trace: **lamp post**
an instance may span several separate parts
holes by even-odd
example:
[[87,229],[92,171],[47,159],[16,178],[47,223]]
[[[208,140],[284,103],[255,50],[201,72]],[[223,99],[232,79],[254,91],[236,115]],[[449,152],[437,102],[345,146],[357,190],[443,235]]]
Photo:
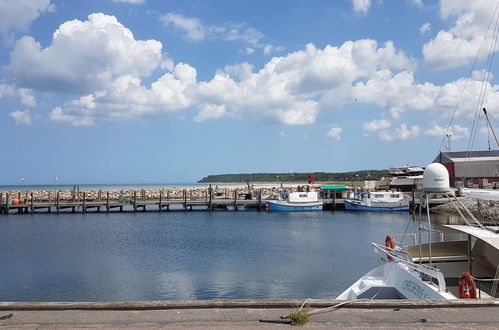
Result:
[[59,176],[54,176],[54,182],[55,190],[57,190],[57,183],[59,178],[57,177]]

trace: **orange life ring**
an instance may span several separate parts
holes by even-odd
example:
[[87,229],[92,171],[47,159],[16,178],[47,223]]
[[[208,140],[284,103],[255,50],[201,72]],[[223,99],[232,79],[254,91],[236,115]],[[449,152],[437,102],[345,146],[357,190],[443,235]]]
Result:
[[393,238],[390,234],[388,234],[385,239],[385,245],[387,248],[394,249],[395,247],[395,242]]
[[[392,236],[393,235],[388,234],[385,239],[385,247],[386,247],[388,252],[392,252],[390,251],[395,248],[395,242]],[[387,256],[388,260],[392,261],[393,259],[394,258],[389,255]]]
[[464,299],[472,299],[476,298],[476,287],[474,279],[472,275],[471,274],[467,272],[463,272],[460,277],[459,282],[459,298]]

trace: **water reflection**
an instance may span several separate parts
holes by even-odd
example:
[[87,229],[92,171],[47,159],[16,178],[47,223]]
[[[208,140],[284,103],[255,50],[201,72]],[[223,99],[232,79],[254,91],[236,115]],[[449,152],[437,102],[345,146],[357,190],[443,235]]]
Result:
[[0,219],[0,231],[2,270],[0,274],[0,301],[104,301],[259,298],[333,298],[359,277],[380,263],[370,247],[371,241],[383,243],[387,234],[417,233],[419,223],[406,213],[332,212],[277,213],[249,212],[188,212],[36,215],[8,215]]

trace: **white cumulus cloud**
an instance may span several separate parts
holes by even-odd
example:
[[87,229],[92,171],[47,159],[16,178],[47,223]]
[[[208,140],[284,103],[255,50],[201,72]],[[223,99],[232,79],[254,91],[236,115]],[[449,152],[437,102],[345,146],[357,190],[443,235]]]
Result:
[[441,138],[446,134],[450,134],[453,140],[454,139],[458,140],[460,139],[469,137],[469,129],[466,127],[462,127],[459,125],[453,125],[447,129],[447,127],[441,126],[435,124],[430,128],[426,130],[425,130],[424,134],[427,136]]
[[200,20],[196,18],[187,18],[180,14],[172,13],[168,13],[160,17],[160,19],[166,26],[171,25],[184,32],[187,40],[194,41],[201,41],[205,39],[207,35],[207,27],[203,26]]
[[409,127],[405,124],[401,124],[400,126],[392,130],[384,130],[380,131],[378,135],[381,140],[391,142],[395,141],[406,140],[417,137],[419,136],[420,130],[418,126],[416,125]]
[[273,51],[274,47],[271,45],[266,45],[263,49],[264,54],[267,55],[271,53]]
[[422,0],[410,0],[411,3],[418,7],[423,7],[424,5]]
[[24,88],[18,88],[11,85],[4,84],[0,84],[0,98],[18,98],[24,105],[31,106],[36,106],[36,101],[34,96],[32,90]]
[[76,100],[62,105],[54,110],[51,119],[59,121],[67,121],[77,125],[90,124],[99,120],[112,120],[149,117],[193,107],[199,110],[195,120],[200,121],[228,116],[236,118],[242,117],[279,122],[288,125],[302,125],[314,123],[321,109],[339,108],[347,101],[343,95],[350,94],[354,81],[372,78],[380,71],[410,69],[414,63],[389,42],[379,46],[374,40],[360,40],[355,42],[347,42],[339,47],[327,46],[321,50],[310,44],[303,50],[294,52],[282,57],[274,57],[259,71],[253,73],[253,67],[246,63],[230,66],[216,72],[213,78],[207,81],[197,81],[195,69],[186,64],[177,64],[171,73],[167,73],[148,87],[143,85],[140,78],[133,75],[122,75],[108,81],[103,88],[98,89],[92,94],[96,106],[90,109],[82,105]]
[[260,48],[266,47],[260,41],[265,37],[261,32],[243,23],[235,23],[233,22],[216,25],[206,25],[197,18],[186,17],[186,16],[176,13],[171,12],[165,14],[160,17],[160,21],[166,26],[172,26],[185,33],[185,38],[190,41],[194,42],[198,42],[210,39],[219,39],[227,41],[239,41],[252,46],[245,49],[249,55],[253,52],[255,47]]
[[208,104],[200,106],[200,110],[198,114],[194,119],[196,122],[200,122],[211,119],[217,119],[226,116],[226,109],[225,105],[219,105]]
[[343,131],[344,130],[340,127],[333,127],[328,131],[327,136],[328,137],[337,140],[341,140],[341,135]]
[[196,85],[196,70],[187,64],[179,63],[174,68],[172,73],[167,73],[151,84],[150,88],[143,86],[139,78],[129,75],[123,75],[108,83],[104,89],[89,95],[84,96],[53,109],[50,115],[51,120],[70,123],[76,126],[85,126],[92,125],[98,120],[127,120],[139,118],[144,118],[187,108],[192,104],[191,96],[187,94],[188,89]]
[[251,47],[247,47],[245,50],[246,54],[248,55],[252,55],[255,51],[255,49]]
[[[491,15],[495,10],[497,5],[497,1],[483,0],[476,0],[472,1],[464,0],[440,0],[440,17],[444,20],[448,20],[454,23],[450,29],[439,31],[435,38],[426,43],[423,47],[424,60],[427,65],[435,69],[441,69],[457,67],[471,63],[475,58],[486,34],[487,28],[491,19]],[[487,36],[485,45],[491,45],[493,33],[490,30]],[[486,50],[491,46],[486,46],[481,52],[481,58],[486,57]]]
[[387,120],[382,119],[384,120],[373,120],[364,124],[362,128],[363,128],[364,133],[368,135],[372,133],[374,133],[387,129],[391,127],[391,123]]
[[[32,37],[24,37],[17,42],[11,54],[11,62],[6,67],[6,71],[21,88],[31,87],[36,90],[72,93],[78,94],[74,99],[54,107],[50,115],[51,120],[79,125],[91,125],[104,121],[146,119],[188,109],[198,111],[193,119],[198,122],[226,117],[276,122],[288,125],[312,125],[321,111],[339,111],[352,103],[373,105],[373,111],[382,111],[385,118],[366,123],[363,127],[364,134],[374,134],[386,140],[399,140],[418,135],[417,128],[392,124],[407,120],[402,116],[411,111],[427,112],[434,122],[449,117],[460,98],[463,87],[468,84],[455,118],[472,119],[482,85],[477,72],[467,84],[464,78],[442,85],[415,81],[414,74],[415,62],[394,46],[392,42],[379,43],[369,39],[346,42],[338,46],[327,45],[321,49],[310,43],[304,48],[270,60],[259,69],[248,63],[229,65],[216,71],[210,79],[198,80],[196,68],[186,63],[177,63],[162,56],[162,44],[153,40],[143,41],[134,39],[132,32],[111,16],[93,13],[86,22],[75,20],[64,23],[55,33],[52,43],[44,49]],[[499,115],[499,87],[488,82],[483,90],[492,115]],[[0,95],[14,95],[30,103],[31,90],[20,91],[15,85],[4,85],[0,90]],[[159,78],[151,79],[153,71]]]
[[394,141],[407,140],[411,138],[418,137],[420,133],[420,128],[416,125],[409,127],[405,124],[401,124],[397,127],[393,127],[391,122],[382,118],[381,120],[373,120],[364,124],[362,127],[365,135],[368,136],[375,134],[382,140],[391,142]]
[[43,13],[53,11],[55,10],[55,5],[51,3],[51,0],[0,0],[0,32],[6,33],[12,30],[22,30],[26,29],[28,25]]
[[84,94],[103,87],[111,80],[121,75],[132,75],[138,77],[150,75],[162,62],[162,46],[160,42],[153,40],[142,41],[134,39],[132,32],[117,21],[115,17],[98,13],[89,15],[87,21],[72,20],[63,24],[54,32],[52,43],[48,47],[44,48],[30,36],[26,36],[17,41],[14,48],[10,54],[10,63],[6,69],[9,76],[21,86],[46,91],[68,92]]
[[366,14],[369,10],[371,4],[371,0],[351,0],[352,2],[354,12],[364,14]]
[[420,28],[420,30],[419,28],[421,34],[424,34],[431,30],[431,24],[427,22],[423,24]]
[[16,125],[31,125],[31,117],[28,110],[24,110],[26,111],[15,111],[10,113],[9,116],[15,120]]

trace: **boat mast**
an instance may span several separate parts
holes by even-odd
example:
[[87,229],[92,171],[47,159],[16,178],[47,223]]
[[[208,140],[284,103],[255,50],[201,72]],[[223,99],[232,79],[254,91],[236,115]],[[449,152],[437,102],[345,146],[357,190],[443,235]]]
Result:
[[485,107],[484,109],[483,107],[483,111],[485,115],[485,117],[491,130],[496,142],[496,143],[499,148],[499,141],[494,130],[491,122],[487,112]]

